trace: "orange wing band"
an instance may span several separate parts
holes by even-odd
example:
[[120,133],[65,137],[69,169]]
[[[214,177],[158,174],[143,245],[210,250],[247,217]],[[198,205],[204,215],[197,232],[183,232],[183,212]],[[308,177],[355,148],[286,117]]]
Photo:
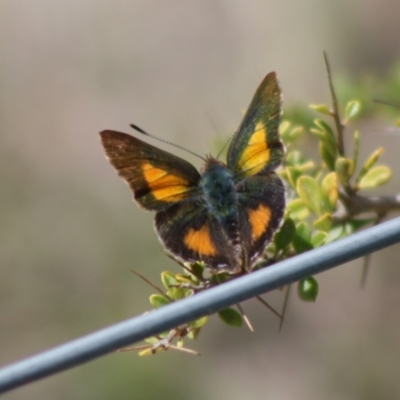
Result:
[[257,209],[253,210],[248,210],[249,221],[251,226],[252,238],[253,242],[257,240],[268,228],[271,217],[271,209],[264,205],[260,204]]
[[187,247],[201,255],[208,256],[213,256],[217,254],[217,250],[212,242],[208,226],[205,223],[199,230],[195,230],[190,228],[184,237],[184,242]]
[[173,175],[162,169],[154,167],[151,163],[143,163],[141,166],[144,178],[151,191],[151,192],[155,199],[170,202],[178,201],[188,196],[185,193],[191,190],[190,186],[190,182],[183,178]]
[[265,165],[270,159],[270,150],[268,146],[267,139],[267,131],[265,126],[262,122],[258,122],[255,128],[254,132],[251,136],[249,141],[246,147],[241,155],[238,163],[240,170],[244,171],[247,176],[255,175],[263,169]]

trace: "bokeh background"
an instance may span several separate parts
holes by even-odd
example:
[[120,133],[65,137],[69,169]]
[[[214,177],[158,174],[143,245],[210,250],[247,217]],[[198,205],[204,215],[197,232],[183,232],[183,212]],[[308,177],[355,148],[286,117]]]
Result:
[[[130,272],[131,267],[157,282],[161,271],[180,268],[164,256],[152,228],[152,215],[136,208],[130,192],[104,158],[97,132],[107,128],[130,132],[128,124],[134,122],[150,132],[202,154],[213,151],[215,140],[227,138],[237,127],[255,89],[268,71],[276,70],[284,93],[284,109],[297,102],[305,104],[330,101],[321,51],[328,51],[335,77],[345,73],[356,80],[365,73],[382,77],[399,58],[400,4],[399,0],[359,0],[324,2],[316,0],[238,1],[38,0],[0,0],[0,366],[20,359],[149,310],[148,297],[153,291]],[[400,310],[399,245],[373,255],[373,266],[366,289],[360,291],[361,260],[348,264],[319,276],[321,292],[316,304],[304,304],[293,295],[283,332],[278,333],[279,321],[254,301],[244,305],[256,329],[255,333],[227,327],[214,317],[196,342],[188,342],[203,354],[200,358],[172,352],[141,359],[134,353],[112,355],[6,394],[4,399],[215,399],[392,399],[400,397]],[[395,172],[392,182],[378,193],[396,193],[400,185],[399,135],[388,130],[388,121],[373,120],[363,125],[362,157],[381,144],[386,150],[383,160]],[[199,165],[199,160],[177,149],[162,147]],[[267,297],[272,304],[280,305],[283,293],[274,293]]]

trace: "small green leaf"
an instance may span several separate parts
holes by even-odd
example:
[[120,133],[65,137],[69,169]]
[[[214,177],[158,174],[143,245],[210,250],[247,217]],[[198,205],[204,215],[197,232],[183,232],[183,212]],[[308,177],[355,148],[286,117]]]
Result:
[[151,305],[156,308],[159,308],[168,304],[171,302],[167,297],[160,294],[154,294],[150,296],[149,300]]
[[337,173],[337,175],[340,181],[343,186],[347,186],[351,177],[354,172],[354,164],[353,160],[341,157],[340,157],[336,160],[335,165],[335,169]]
[[384,148],[380,147],[374,151],[368,158],[361,169],[356,181],[357,185],[359,183],[368,172],[376,163],[379,159],[383,152],[383,149]]
[[285,120],[283,121],[282,121],[279,127],[279,134],[282,139],[283,139],[289,128],[291,124],[289,121]]
[[346,106],[345,113],[345,120],[347,121],[354,118],[360,113],[361,109],[361,105],[359,101],[353,100],[354,101],[349,101]]
[[200,328],[193,328],[187,335],[186,337],[189,339],[194,340],[198,335],[200,331]]
[[291,218],[287,218],[282,225],[278,232],[275,234],[274,239],[277,250],[279,250],[283,249],[288,246],[291,242],[296,232],[296,227],[294,222]]
[[313,222],[313,227],[316,229],[326,232],[328,232],[330,229],[331,228],[333,219],[331,214],[329,213],[327,213],[323,215],[318,219]]
[[322,206],[322,210],[326,212],[331,212],[335,211],[339,194],[338,195],[337,175],[335,172],[331,172],[324,177],[321,183],[321,192]]
[[370,169],[363,178],[359,181],[358,186],[360,189],[364,189],[375,188],[384,184],[391,178],[392,172],[390,168],[386,166],[382,165],[380,166],[376,166]]
[[296,126],[298,127],[294,127],[289,133],[289,137],[288,139],[293,142],[294,141],[300,136],[304,133],[304,128],[300,126]]
[[191,284],[195,283],[190,275],[178,274],[176,274],[175,277],[177,284],[181,284],[182,283],[187,284]]
[[165,288],[167,288],[167,289],[174,285],[177,285],[178,283],[176,279],[174,274],[168,271],[165,271],[161,273],[161,280]]
[[309,209],[302,199],[293,199],[287,206],[288,211],[289,209],[290,215],[292,219],[297,221],[306,219],[309,215],[310,213]]
[[319,287],[318,283],[316,279],[312,277],[308,277],[299,281],[298,286],[298,294],[301,300],[309,302],[315,302],[318,295]]
[[[142,357],[147,356],[153,355],[154,353],[152,348],[148,348],[143,350],[142,350],[138,352],[138,356]],[[161,351],[161,348],[160,348],[155,351],[156,352]]]
[[230,275],[226,273],[220,273],[216,274],[212,274],[210,278],[211,282],[214,284],[221,284],[225,282],[230,279]]
[[366,161],[363,168],[367,169],[368,170],[373,166],[374,166],[380,157],[383,153],[384,149],[381,147],[380,147],[374,151]]
[[336,143],[336,139],[332,129],[325,121],[320,119],[315,119],[317,120],[314,120],[315,125],[327,133],[330,139],[335,145]]
[[285,172],[286,170],[287,179],[291,186],[295,189],[296,187],[297,180],[302,174],[302,172],[296,167],[292,167],[288,166],[290,167],[286,167]]
[[338,154],[337,146],[337,142],[334,133],[330,127],[325,121],[316,119],[314,122],[316,126],[321,129],[310,129],[310,132],[316,136],[320,139],[320,152],[323,159],[330,170],[334,170],[334,163]]
[[208,321],[208,317],[206,316],[203,317],[198,319],[189,324],[195,328],[200,328],[204,326],[207,322]]
[[332,227],[328,233],[328,237],[326,241],[326,243],[332,242],[340,238],[341,237],[344,230],[342,225],[336,225]]
[[168,288],[167,295],[170,297],[174,300],[179,300],[185,297],[187,292],[185,289],[177,287],[173,287],[169,289]]
[[311,128],[310,131],[313,135],[317,137],[319,140],[323,142],[327,140],[326,137],[326,132],[325,132],[322,130],[314,128]]
[[168,337],[170,333],[170,331],[163,331],[165,332],[161,332],[158,336],[159,338],[164,339]]
[[322,246],[326,242],[328,235],[326,232],[318,231],[312,236],[311,241],[312,244],[314,248],[316,248]]
[[289,128],[291,124],[287,121],[283,121],[280,126],[279,128],[280,136],[283,142],[287,145],[293,142],[304,132],[304,128],[300,126],[298,126],[294,127],[289,130]]
[[310,108],[322,114],[328,115],[332,115],[332,113],[328,106],[324,104],[310,104]]
[[326,147],[326,151],[328,151],[331,156],[335,158],[337,154],[337,150],[336,143],[329,134],[325,131],[317,129],[311,128],[310,131],[313,135],[317,137],[320,141]]
[[314,169],[315,165],[315,163],[311,160],[308,161],[298,166],[298,169],[303,173],[311,170]]
[[243,323],[243,319],[240,313],[234,309],[232,308],[227,308],[218,312],[219,317],[224,321],[227,325],[235,327],[241,327]]
[[145,342],[150,344],[154,344],[158,342],[159,342],[159,338],[153,336],[148,338],[147,338],[144,340]]
[[332,155],[328,150],[326,146],[325,146],[323,142],[320,142],[319,145],[319,149],[322,160],[324,161],[329,170],[334,171],[335,169],[335,165],[336,155]]
[[302,176],[297,180],[296,189],[299,196],[311,211],[315,212],[316,214],[320,214],[321,208],[321,194],[320,187],[317,181],[313,178],[309,176]]
[[311,243],[311,230],[309,226],[308,226],[306,222],[301,222],[297,225],[296,229],[296,233],[294,237],[293,238],[292,243],[293,247],[298,254],[305,252],[312,249],[313,247]]
[[295,167],[304,162],[304,156],[299,151],[295,150],[294,150],[290,152],[289,152],[286,157],[286,164],[291,166],[295,166]]
[[190,265],[189,268],[194,277],[198,279],[198,280],[202,280],[205,267],[204,263],[202,262],[197,262]]
[[310,241],[312,232],[309,226],[305,221],[298,223],[296,227],[296,236],[298,236],[302,238],[304,240],[308,242]]

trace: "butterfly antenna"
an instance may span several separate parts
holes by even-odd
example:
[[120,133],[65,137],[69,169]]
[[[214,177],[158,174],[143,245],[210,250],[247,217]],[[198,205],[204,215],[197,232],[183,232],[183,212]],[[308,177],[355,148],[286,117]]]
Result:
[[232,139],[233,135],[231,137],[227,139],[225,143],[221,149],[218,153],[216,159],[220,159],[219,158],[221,154],[224,150],[228,144]]
[[139,132],[147,136],[157,140],[159,141],[175,147],[185,151],[203,160],[204,161],[206,161],[206,159],[195,153],[183,147],[173,143],[157,137],[145,131],[136,125],[132,124],[130,124],[130,127]]

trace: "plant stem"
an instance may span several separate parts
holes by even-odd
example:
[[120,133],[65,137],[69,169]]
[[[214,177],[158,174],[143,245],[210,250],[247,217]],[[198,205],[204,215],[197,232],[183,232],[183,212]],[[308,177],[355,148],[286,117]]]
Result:
[[331,71],[327,54],[324,50],[324,54],[323,52],[327,73],[330,90],[332,99],[333,111],[333,117],[335,122],[337,133],[337,141],[338,151],[341,157],[345,156],[344,146],[343,133],[343,126],[341,122],[336,94],[333,85]]

